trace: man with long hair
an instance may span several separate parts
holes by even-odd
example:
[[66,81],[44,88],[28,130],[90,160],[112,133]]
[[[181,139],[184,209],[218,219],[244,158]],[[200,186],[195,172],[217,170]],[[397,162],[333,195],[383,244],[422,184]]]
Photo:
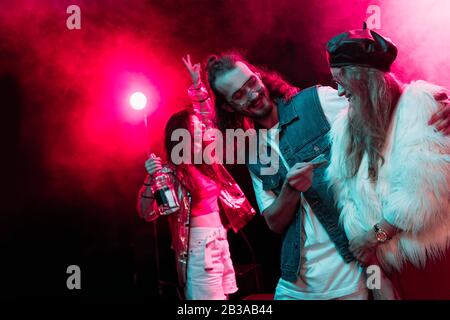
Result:
[[[335,90],[329,87],[315,86],[304,90],[300,90],[290,85],[275,73],[253,66],[235,53],[213,56],[208,60],[206,68],[209,86],[215,97],[215,103],[218,126],[223,129],[238,128],[272,129],[267,139],[258,142],[268,146],[272,152],[278,155],[280,164],[278,172],[270,175],[262,174],[263,163],[259,157],[256,164],[248,163],[259,208],[271,230],[283,235],[281,254],[281,277],[276,288],[275,299],[367,299],[368,293],[363,274],[363,269],[355,263],[353,255],[349,249],[347,237],[339,221],[339,213],[335,205],[333,194],[325,178],[326,164],[320,167],[307,162],[319,156],[329,161],[331,144],[328,138],[330,127],[339,113],[349,105],[346,99],[338,96]],[[443,118],[450,117],[449,106]]]
[[237,54],[226,54],[219,57],[211,57],[207,63],[208,82],[215,96],[216,113],[220,128],[253,127],[257,129],[270,129],[267,139],[259,142],[264,144],[279,156],[279,170],[271,175],[262,174],[263,165],[259,158],[256,164],[248,164],[259,208],[271,230],[283,235],[281,254],[281,277],[276,288],[275,299],[366,299],[368,294],[362,275],[362,271],[353,260],[345,234],[338,224],[338,213],[334,206],[333,199],[323,179],[324,168],[315,168],[306,162],[322,154],[328,159],[330,149],[326,135],[329,130],[329,124],[345,105],[329,87],[314,87],[301,91],[287,83],[276,73],[252,66]]
[[[446,89],[423,81],[416,81],[404,86],[389,70],[397,55],[397,49],[391,41],[374,31],[365,29],[352,30],[336,36],[328,42],[327,49],[331,71],[338,86],[338,94],[349,99],[349,107],[342,112],[333,124],[331,131],[333,145],[331,161],[327,174],[334,188],[341,212],[341,219],[350,242],[350,248],[361,265],[380,265],[389,275],[393,271],[402,271],[407,264],[410,268],[424,268],[428,263],[438,261],[447,254],[450,242],[450,138],[427,124],[430,117],[442,108],[438,100],[447,98]],[[437,279],[422,289],[420,298],[450,298],[450,282],[448,277]],[[445,288],[445,297],[432,294],[438,287]]]

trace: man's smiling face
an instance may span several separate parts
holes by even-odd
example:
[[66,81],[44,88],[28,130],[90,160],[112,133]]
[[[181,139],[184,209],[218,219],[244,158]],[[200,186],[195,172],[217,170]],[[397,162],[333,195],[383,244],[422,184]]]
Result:
[[270,115],[274,106],[273,105],[270,100],[268,91],[261,80],[259,75],[251,71],[245,63],[238,61],[235,68],[217,77],[215,81],[215,86],[219,92],[223,95],[233,111],[237,112],[242,115],[255,120],[262,119]]

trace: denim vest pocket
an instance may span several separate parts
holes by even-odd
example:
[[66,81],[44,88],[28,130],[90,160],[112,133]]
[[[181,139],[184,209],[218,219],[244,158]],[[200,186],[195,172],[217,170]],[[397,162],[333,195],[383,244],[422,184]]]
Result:
[[330,147],[330,143],[326,135],[322,135],[312,140],[305,145],[298,145],[294,147],[294,153],[302,162],[307,162],[319,155],[326,152]]
[[260,177],[262,181],[263,189],[267,191],[267,190],[271,190],[275,192],[278,196],[278,194],[281,190],[281,178],[279,174],[275,174],[277,175],[263,176]]

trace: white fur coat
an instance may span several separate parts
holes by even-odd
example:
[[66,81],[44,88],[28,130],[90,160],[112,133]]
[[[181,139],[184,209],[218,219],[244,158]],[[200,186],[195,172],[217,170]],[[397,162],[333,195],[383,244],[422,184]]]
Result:
[[404,230],[392,239],[378,246],[377,254],[381,264],[388,271],[393,269],[400,270],[405,260],[412,262],[417,267],[423,267],[428,259],[436,259],[442,255],[450,243],[450,138],[437,131],[426,123],[439,108],[439,104],[435,100],[432,94],[445,89],[423,81],[417,81],[406,86],[395,111],[384,149],[385,164],[379,169],[378,181],[374,184],[368,178],[368,163],[367,154],[363,158],[357,176],[347,180],[343,168],[348,137],[348,123],[347,110],[340,114],[331,129],[332,149],[331,163],[327,171],[328,178],[335,189],[337,202],[341,212],[340,220],[343,224],[348,238],[351,239],[368,231],[384,217],[390,223]]

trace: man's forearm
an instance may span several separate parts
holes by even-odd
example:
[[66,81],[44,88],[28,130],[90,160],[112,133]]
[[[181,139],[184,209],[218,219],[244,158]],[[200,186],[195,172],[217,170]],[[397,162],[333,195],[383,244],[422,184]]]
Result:
[[285,229],[290,223],[294,217],[301,197],[301,193],[290,186],[286,180],[279,195],[273,203],[263,211],[263,215],[270,229],[274,232],[278,233],[282,233]]

